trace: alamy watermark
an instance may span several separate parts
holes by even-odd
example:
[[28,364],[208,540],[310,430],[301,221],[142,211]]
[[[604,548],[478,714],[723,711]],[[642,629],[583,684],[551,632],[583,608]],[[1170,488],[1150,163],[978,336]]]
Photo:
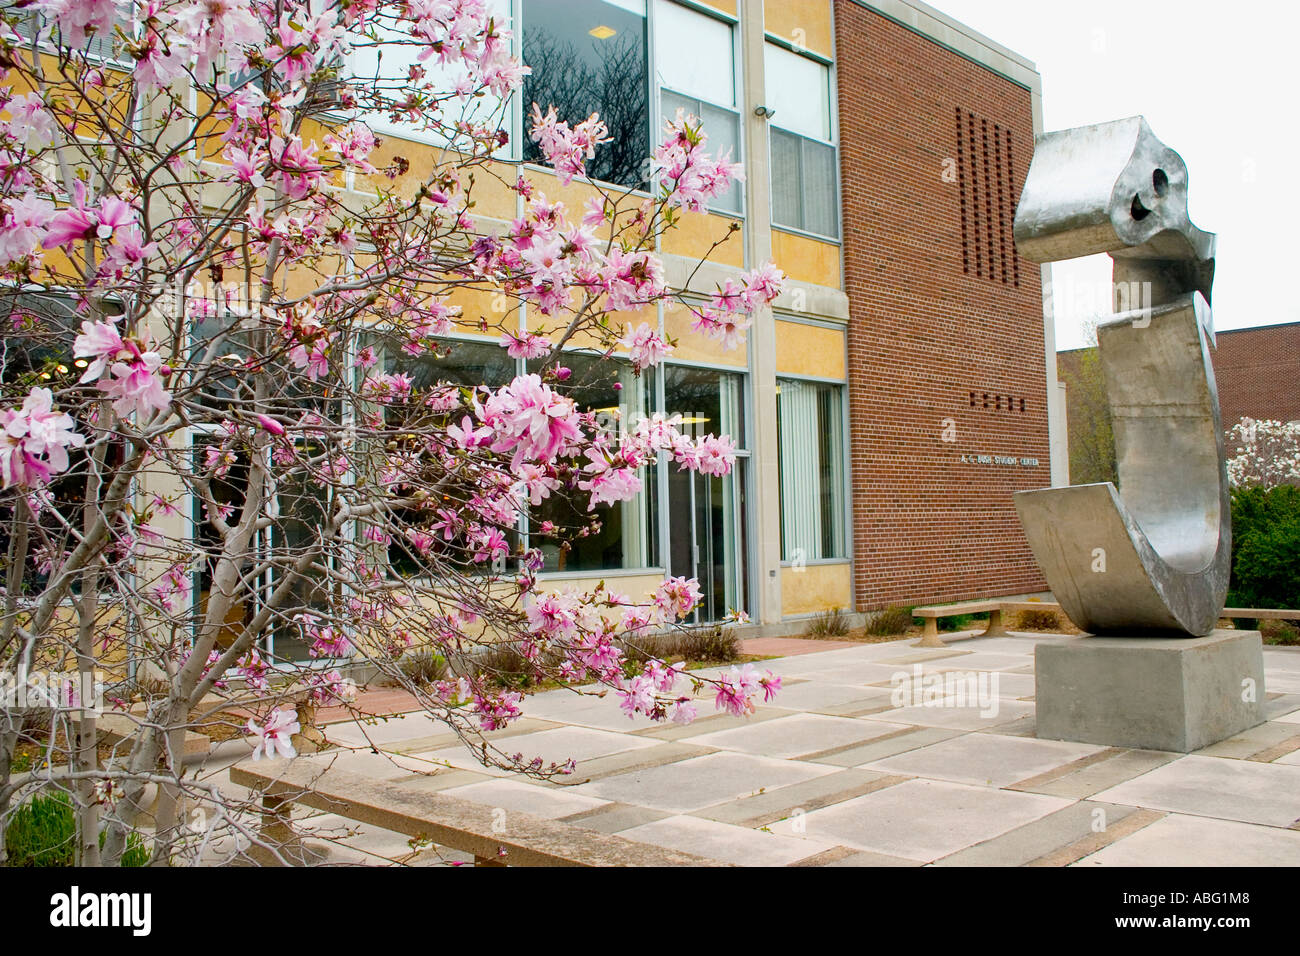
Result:
[[20,669],[17,674],[6,670],[0,672],[0,705],[7,709],[47,709],[75,711],[85,716],[100,716],[103,712],[105,673],[99,670],[83,672],[27,671]]
[[935,707],[977,707],[981,717],[989,718],[996,717],[999,711],[999,676],[997,672],[975,671],[953,671],[925,673],[920,664],[915,664],[911,671],[899,671],[892,675],[891,705],[896,708],[912,706]]

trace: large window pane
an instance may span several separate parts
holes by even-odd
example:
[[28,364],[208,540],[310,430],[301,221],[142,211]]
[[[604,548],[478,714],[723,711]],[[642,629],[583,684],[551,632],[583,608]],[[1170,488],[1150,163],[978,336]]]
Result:
[[769,42],[765,46],[764,66],[765,70],[766,105],[776,111],[772,122],[784,129],[828,142],[831,138],[829,68],[820,62],[793,52]]
[[[413,391],[422,398],[437,386],[468,388],[484,385],[494,389],[508,384],[517,376],[519,363],[496,343],[462,341],[453,343],[446,355],[412,357],[396,349],[385,351],[384,371],[405,374],[411,378]],[[405,535],[407,530],[422,531],[438,519],[434,509],[412,509],[395,510],[391,517],[392,541],[388,549],[390,567],[395,574],[409,576],[428,573],[429,561],[417,557]],[[408,407],[390,406],[384,410],[387,423],[396,430],[402,420],[416,432],[432,427],[443,428],[448,421],[441,415],[430,412],[420,399]],[[458,481],[442,487],[442,499],[436,506],[459,510],[465,508],[478,489],[468,482]],[[456,541],[449,545],[440,536],[436,536],[429,553],[449,560],[463,557]],[[507,537],[513,555],[518,541],[516,528],[498,528]],[[450,416],[458,423],[468,409],[461,409]],[[483,570],[481,565],[463,568],[468,571]]]
[[[664,89],[661,93],[661,111],[665,121],[675,120],[679,108],[688,116],[695,116],[701,121],[708,136],[707,148],[711,155],[721,155],[728,152],[734,162],[738,157],[739,123],[737,114],[733,111],[716,107],[697,99]],[[740,182],[734,182],[726,191],[713,199],[710,204],[710,208],[737,213],[741,211],[742,196]]]
[[731,107],[735,105],[734,61],[732,28],[729,24],[669,0],[657,0],[655,7],[656,69],[658,85],[722,106]]
[[[444,143],[460,139],[452,132],[460,121],[481,124],[506,121],[504,100],[489,91],[466,99],[452,98],[445,100],[437,117],[439,126],[431,127],[418,117],[393,113],[395,108],[403,105],[412,90],[410,71],[414,68],[424,71],[419,85],[429,84],[425,92],[444,96],[453,91],[466,75],[466,67],[440,64],[436,55],[419,60],[419,54],[428,47],[413,40],[409,22],[387,17],[374,20],[377,41],[362,40],[353,48],[346,67],[363,93],[369,90],[378,98],[383,107],[360,118],[377,131]],[[486,6],[499,26],[509,27],[511,0],[486,0]]]
[[[604,571],[658,566],[656,468],[648,467],[641,470],[643,489],[633,500],[602,505],[588,512],[589,493],[575,488],[582,475],[571,476],[569,487],[557,490],[531,513],[529,542],[543,552],[546,571]],[[615,434],[634,425],[648,414],[653,400],[654,382],[652,370],[636,376],[628,364],[584,353],[565,353],[562,364],[572,370],[571,379],[559,388],[585,410],[595,412],[598,424]],[[559,534],[549,535],[543,532],[543,522],[554,524]],[[594,520],[600,525],[584,534],[580,531]]]
[[806,139],[802,143],[802,165],[803,229],[809,232],[830,236],[838,235],[836,172],[836,153],[833,147]]
[[669,365],[664,367],[666,414],[682,416],[680,429],[683,434],[693,437],[701,437],[708,434],[729,436],[739,449],[744,447],[745,435],[740,376],[730,373],[684,366]]
[[[525,115],[536,102],[543,111],[553,104],[560,119],[574,125],[596,112],[609,129],[611,141],[598,148],[595,159],[587,161],[587,173],[594,179],[630,187],[643,186],[643,162],[650,150],[646,20],[643,8],[634,3],[610,3],[599,0],[523,0],[523,60],[533,70],[524,82],[523,101]],[[542,151],[527,135],[523,136],[523,157],[527,162],[543,163]]]
[[840,386],[781,379],[778,392],[779,477],[783,560],[796,562],[844,557],[845,552],[842,402]]
[[772,216],[774,224],[803,229],[801,189],[803,180],[801,140],[797,136],[772,128],[770,132],[771,162]]

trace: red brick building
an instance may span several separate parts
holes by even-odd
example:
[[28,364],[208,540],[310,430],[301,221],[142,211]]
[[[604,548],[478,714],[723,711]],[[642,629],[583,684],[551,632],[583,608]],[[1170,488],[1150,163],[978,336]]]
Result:
[[1224,428],[1229,428],[1244,418],[1287,422],[1300,420],[1300,322],[1218,332],[1213,361]]
[[1040,80],[1032,64],[919,3],[871,3],[837,0],[835,8],[845,289],[849,299],[848,350],[852,472],[854,596],[858,609],[1034,591],[1045,587],[1014,512],[1012,493],[1052,485],[1050,440],[1058,419],[1048,400],[1057,394],[1052,329],[1044,323],[1042,271],[1017,255],[1011,229],[1039,123]]

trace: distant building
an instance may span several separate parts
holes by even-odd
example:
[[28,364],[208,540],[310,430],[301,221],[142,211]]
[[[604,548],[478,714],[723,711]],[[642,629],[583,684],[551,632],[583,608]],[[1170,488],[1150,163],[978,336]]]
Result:
[[[1251,328],[1219,331],[1216,335],[1216,346],[1212,351],[1212,360],[1218,392],[1223,427],[1226,432],[1244,418],[1285,422],[1300,420],[1300,322]],[[1062,381],[1074,378],[1078,371],[1080,358],[1095,348],[1061,350],[1057,355],[1058,375]],[[1067,408],[1073,408],[1073,398],[1067,394]]]
[[1288,422],[1300,419],[1300,322],[1219,332],[1213,361],[1224,428],[1229,428],[1244,418]]

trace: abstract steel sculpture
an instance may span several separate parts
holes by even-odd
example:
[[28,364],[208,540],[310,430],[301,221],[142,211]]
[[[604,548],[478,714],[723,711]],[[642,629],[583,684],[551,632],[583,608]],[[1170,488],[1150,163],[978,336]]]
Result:
[[1104,252],[1111,254],[1118,312],[1098,329],[1098,346],[1113,423],[1120,491],[1110,482],[1017,493],[1014,501],[1034,555],[1061,607],[1080,629],[1097,634],[1203,636],[1212,632],[1225,601],[1230,569],[1230,504],[1218,399],[1209,350],[1215,344],[1210,304],[1216,237],[1193,226],[1188,216],[1186,167],[1180,156],[1157,139],[1141,117],[1045,134],[1038,139],[1013,226],[1019,253],[1040,264]]

